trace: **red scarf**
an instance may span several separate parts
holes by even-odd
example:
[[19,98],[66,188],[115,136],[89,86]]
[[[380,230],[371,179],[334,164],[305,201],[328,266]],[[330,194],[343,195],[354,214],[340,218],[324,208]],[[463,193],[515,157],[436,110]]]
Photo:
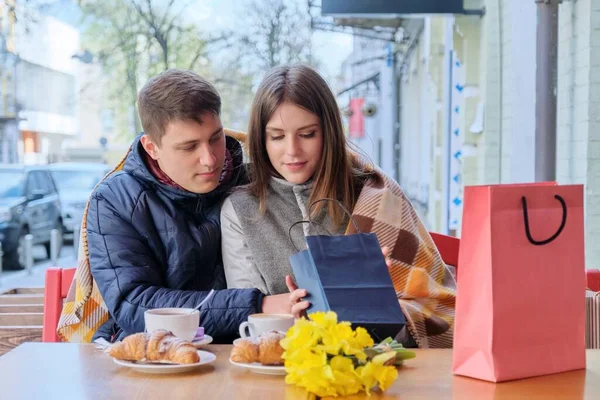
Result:
[[[161,183],[181,190],[186,190],[171,179],[160,167],[157,161],[152,158],[146,151],[142,149],[145,160],[149,170],[154,177]],[[228,149],[226,149],[225,159],[223,169],[220,178],[220,183],[229,180],[232,174],[233,170],[232,160],[231,155]]]
[[185,190],[185,189],[172,180],[160,167],[157,161],[152,158],[144,149],[143,154],[150,173],[161,183],[181,190]]

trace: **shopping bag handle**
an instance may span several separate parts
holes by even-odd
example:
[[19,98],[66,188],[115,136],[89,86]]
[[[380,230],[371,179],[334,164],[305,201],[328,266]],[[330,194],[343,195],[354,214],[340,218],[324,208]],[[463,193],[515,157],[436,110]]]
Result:
[[291,225],[288,231],[288,235],[290,242],[297,252],[299,252],[299,250],[294,243],[292,238],[291,235],[292,228],[299,224],[309,223],[310,224],[316,224],[322,227],[325,232],[330,236],[332,236],[332,234],[320,223],[315,221],[309,220],[303,220],[295,222]]
[[336,202],[338,205],[345,213],[349,218],[355,228],[357,233],[361,233],[361,232],[356,222],[349,211],[344,206],[340,201],[335,199],[329,198],[323,198],[316,200],[310,204],[308,211],[309,218],[310,218],[311,212],[312,209],[314,205],[320,202],[328,201],[332,202]]
[[562,208],[563,212],[562,219],[561,223],[556,233],[549,238],[545,240],[538,241],[532,238],[529,223],[528,213],[527,206],[527,202],[525,196],[522,196],[522,202],[524,221],[525,227],[525,231],[527,238],[531,244],[536,245],[544,245],[549,243],[555,240],[561,233],[565,226],[567,217],[567,207],[565,202],[563,198],[558,195],[553,196],[561,203]]

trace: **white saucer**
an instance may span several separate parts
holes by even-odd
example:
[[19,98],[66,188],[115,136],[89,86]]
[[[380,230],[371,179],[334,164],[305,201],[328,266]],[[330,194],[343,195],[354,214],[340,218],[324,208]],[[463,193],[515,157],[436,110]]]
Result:
[[261,374],[272,375],[286,375],[285,366],[266,366],[259,363],[250,363],[252,364],[234,362],[230,359],[230,363],[238,367],[247,369],[253,372]]
[[134,370],[145,373],[158,374],[165,374],[180,373],[190,371],[202,366],[214,362],[217,356],[212,353],[200,350],[197,350],[200,360],[198,363],[190,364],[158,364],[160,363],[151,364],[137,363],[129,361],[120,360],[113,358],[113,361],[117,364],[122,366],[131,368]]
[[191,342],[194,345],[198,348],[198,347],[202,346],[207,345],[213,342],[213,338],[209,335],[206,335],[206,333],[202,339],[196,339]]

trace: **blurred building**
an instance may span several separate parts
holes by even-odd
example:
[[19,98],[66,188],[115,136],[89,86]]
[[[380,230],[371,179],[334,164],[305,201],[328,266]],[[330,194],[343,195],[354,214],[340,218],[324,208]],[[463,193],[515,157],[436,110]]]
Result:
[[[4,92],[6,120],[12,118],[11,122],[5,125],[2,143],[3,147],[2,162],[13,162],[18,161],[30,164],[50,162],[57,160],[63,140],[76,136],[79,130],[79,89],[77,63],[71,56],[79,51],[79,33],[76,28],[53,17],[45,15],[24,3],[16,2],[14,12],[11,12],[10,1],[0,4],[2,20],[6,42],[6,59],[12,60],[11,67],[3,75],[3,85],[8,89]],[[14,126],[17,130],[15,139]]]
[[81,21],[81,11],[74,0],[61,0],[40,4],[8,0],[0,4],[0,37],[1,41],[0,66],[1,91],[0,102],[0,163],[47,163],[59,161],[73,161],[112,162],[126,152],[124,146],[113,143],[114,125],[111,112],[105,107],[106,97],[102,83],[103,71],[92,54],[81,48],[79,28]]
[[[387,154],[374,156],[387,173],[393,173],[432,230],[459,235],[462,216],[462,193],[465,185],[534,182],[535,149],[536,31],[537,19],[536,2],[532,0],[449,0],[406,1],[393,0],[384,5],[432,7],[425,13],[366,13],[335,15],[337,24],[354,27],[358,31],[367,24],[375,32],[382,32],[385,26],[397,26],[397,34],[387,42],[357,38],[356,42],[378,53],[379,108],[386,108],[385,103],[396,104],[393,115],[380,115],[378,128],[364,133],[385,143],[377,150]],[[559,7],[558,80],[557,89],[557,181],[562,184],[577,183],[586,185],[586,243],[595,243],[600,236],[600,131],[600,54],[596,50],[600,45],[600,3],[594,0],[562,1]],[[374,7],[369,1],[322,0],[324,13],[329,6]],[[600,263],[600,249],[587,245],[586,262],[588,268],[597,268]],[[365,85],[363,71],[348,73],[347,88]],[[387,83],[381,80],[385,70],[393,75],[392,84],[396,92],[384,93]],[[356,63],[356,58],[367,58],[357,48],[346,65]],[[393,46],[394,59],[391,65],[385,55],[388,47]],[[368,152],[376,153],[366,139],[361,139]],[[364,96],[364,89],[355,93],[354,97]],[[463,11],[447,10],[454,5]],[[349,99],[339,97],[343,105]],[[393,167],[384,160],[393,159]]]
[[15,16],[9,12],[7,3],[3,1],[0,5],[0,163],[14,163],[18,161],[18,154],[17,150],[20,137],[18,126],[18,115],[16,93],[16,69],[18,58],[14,52],[15,44]]

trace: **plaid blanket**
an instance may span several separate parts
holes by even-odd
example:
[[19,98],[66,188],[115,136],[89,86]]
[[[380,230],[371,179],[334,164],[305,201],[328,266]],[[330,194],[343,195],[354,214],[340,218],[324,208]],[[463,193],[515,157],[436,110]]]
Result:
[[[375,232],[382,247],[387,245],[391,250],[392,265],[390,272],[402,310],[407,320],[407,328],[420,348],[451,348],[453,343],[453,333],[455,310],[456,285],[453,274],[444,263],[431,237],[419,218],[415,210],[396,182],[377,170],[365,165],[360,165],[361,170],[373,171],[373,175],[366,182],[360,193],[353,211],[352,216],[361,232]],[[346,234],[357,233],[351,221],[347,226]]]
[[[87,237],[87,217],[89,201],[83,216],[79,243],[77,268],[67,296],[65,300],[57,329],[58,336],[65,342],[90,342],[98,328],[108,320],[110,315],[107,307],[91,274]],[[245,138],[245,133],[225,129],[225,134],[243,142]],[[108,176],[122,169],[131,149],[122,160]]]
[[[80,229],[80,235],[77,260],[77,268],[64,303],[57,329],[57,334],[62,341],[69,342],[91,342],[94,334],[99,327],[109,319],[109,312],[105,303],[91,274],[87,238],[87,217],[89,205],[88,200],[83,216]],[[104,179],[117,171],[121,170],[130,151],[130,149],[125,156],[119,163]]]

